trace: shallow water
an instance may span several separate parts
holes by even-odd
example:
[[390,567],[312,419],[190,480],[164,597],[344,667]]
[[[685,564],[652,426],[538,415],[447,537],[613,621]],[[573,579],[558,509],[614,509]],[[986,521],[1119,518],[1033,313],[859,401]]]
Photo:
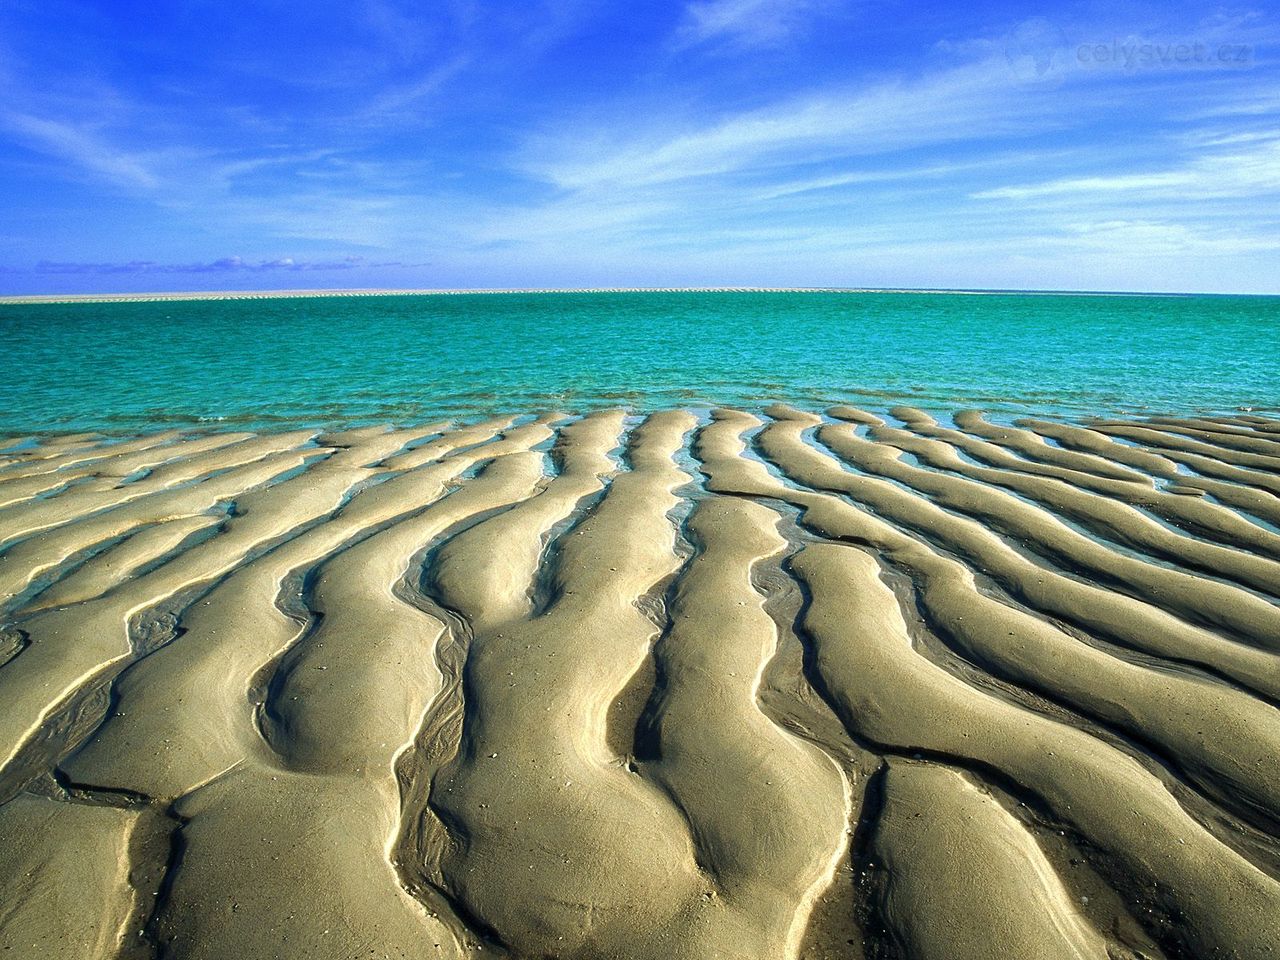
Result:
[[903,402],[937,411],[976,406],[1000,415],[1223,412],[1280,408],[1280,298],[1207,296],[841,293],[638,292],[345,297],[0,305],[0,431],[94,430],[128,432],[165,426],[240,425],[252,427],[415,421],[537,408],[758,406],[776,398],[809,406],[846,401],[876,411]]

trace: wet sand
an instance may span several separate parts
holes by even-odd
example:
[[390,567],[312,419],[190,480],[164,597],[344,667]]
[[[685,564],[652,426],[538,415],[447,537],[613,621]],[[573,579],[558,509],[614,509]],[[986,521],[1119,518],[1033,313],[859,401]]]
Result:
[[1280,422],[1259,416],[994,422],[971,410],[944,421],[916,409],[803,411],[777,404],[762,411],[544,414],[403,429],[11,438],[0,448],[0,955],[13,958],[465,958],[686,959],[1280,958]]

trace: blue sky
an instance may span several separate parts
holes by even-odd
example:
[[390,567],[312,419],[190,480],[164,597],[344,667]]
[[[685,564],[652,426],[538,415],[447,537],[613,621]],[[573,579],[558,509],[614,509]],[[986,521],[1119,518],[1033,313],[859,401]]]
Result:
[[7,0],[0,8],[0,293],[286,288],[741,285],[970,287],[1280,292],[1280,8],[1192,3],[912,3],[824,0],[693,0],[667,3],[356,0],[297,2]]

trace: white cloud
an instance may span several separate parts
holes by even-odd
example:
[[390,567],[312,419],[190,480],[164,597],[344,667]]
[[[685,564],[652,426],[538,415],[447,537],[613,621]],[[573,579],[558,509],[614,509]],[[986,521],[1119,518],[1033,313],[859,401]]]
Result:
[[1103,201],[1117,194],[1140,196],[1169,196],[1181,200],[1234,197],[1256,197],[1280,191],[1280,136],[1267,139],[1238,141],[1251,144],[1248,149],[1205,154],[1194,158],[1175,168],[1156,171],[1062,178],[1036,183],[1001,187],[974,193],[974,199],[1025,201],[1059,198]]
[[805,23],[820,4],[818,0],[695,0],[687,5],[672,43],[678,50],[711,43],[724,43],[734,47],[760,47],[774,45],[784,40]]
[[823,192],[856,186],[903,182],[915,183],[940,180],[956,175],[1016,163],[1020,164],[1043,157],[1043,154],[1013,154],[988,157],[969,162],[946,163],[864,171],[856,171],[828,176],[778,182],[755,194],[753,200],[768,201],[810,193]]
[[1210,229],[1202,225],[1165,220],[1113,220],[1065,224],[1059,236],[1044,240],[1045,245],[1056,245],[1105,253],[1121,251],[1127,259],[1162,257],[1191,254],[1204,255],[1235,255],[1280,249],[1280,237],[1222,228]]
[[56,157],[119,186],[151,190],[159,186],[160,180],[144,156],[119,148],[95,132],[85,128],[24,113],[0,110],[0,125],[31,149]]
[[1092,195],[1107,193],[1184,187],[1193,181],[1192,175],[1185,171],[1173,172],[1086,177],[1061,179],[1034,184],[996,188],[972,194],[975,199],[999,199],[1022,200],[1071,195]]
[[471,63],[470,57],[461,55],[452,58],[426,72],[414,80],[384,89],[370,101],[360,115],[361,119],[386,123],[415,117],[425,103],[429,104],[435,100],[449,82],[465,70]]
[[620,140],[618,130],[635,129],[634,120],[592,132],[577,127],[532,141],[522,162],[528,174],[568,190],[658,184],[754,169],[776,168],[966,140],[991,138],[1061,125],[1062,120],[1043,110],[1036,97],[1012,82],[1004,62],[986,61],[938,73],[913,82],[888,81],[861,88],[829,89],[793,97],[760,109],[730,115],[713,122],[689,122],[681,132],[670,131],[667,120],[650,133]]

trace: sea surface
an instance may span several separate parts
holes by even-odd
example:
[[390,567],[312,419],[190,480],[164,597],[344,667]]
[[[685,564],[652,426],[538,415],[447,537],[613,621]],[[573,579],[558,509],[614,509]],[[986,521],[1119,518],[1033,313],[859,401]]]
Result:
[[844,401],[879,412],[901,402],[941,412],[978,406],[1001,418],[1030,412],[1063,416],[1280,410],[1280,301],[1278,297],[846,292],[617,292],[370,296],[0,305],[0,433],[97,430],[122,433],[165,427],[326,426],[375,422],[412,423],[439,418],[552,409],[760,406],[778,400],[811,407]]

